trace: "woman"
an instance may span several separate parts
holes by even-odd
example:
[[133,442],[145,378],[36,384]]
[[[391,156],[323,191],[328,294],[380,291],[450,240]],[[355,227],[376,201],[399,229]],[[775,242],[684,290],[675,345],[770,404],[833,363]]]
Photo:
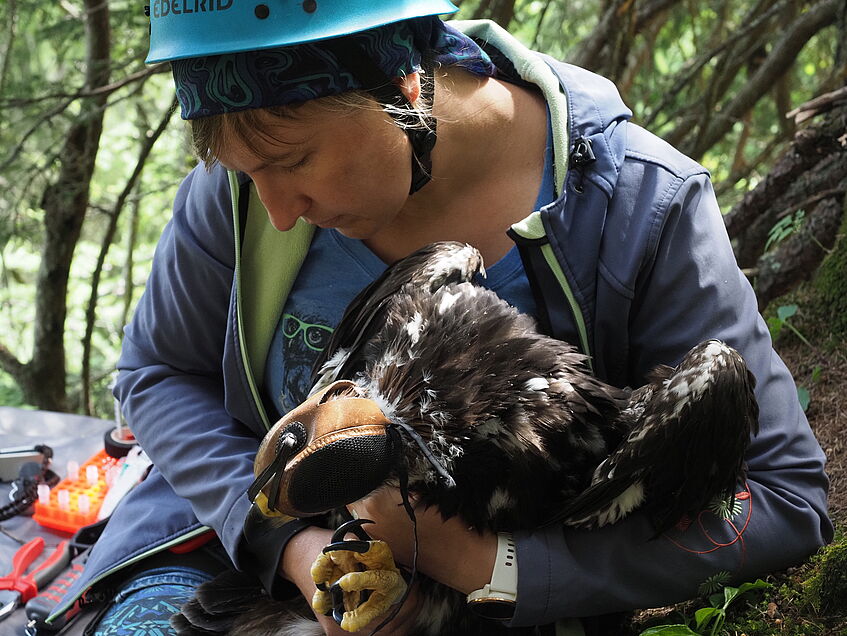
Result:
[[[795,564],[831,538],[822,454],[798,405],[791,377],[773,350],[750,287],[736,267],[706,170],[629,121],[630,114],[609,81],[531,52],[490,22],[447,25],[435,16],[456,10],[447,0],[274,3],[160,1],[151,6],[151,61],[171,60],[183,117],[190,121],[201,164],[184,180],[157,252],[149,282],[124,341],[116,392],[128,422],[156,467],[116,510],[69,599],[88,589],[88,599],[112,598],[97,634],[133,633],[138,620],[163,621],[202,581],[229,567],[255,572],[273,597],[289,595],[291,582],[308,599],[314,590],[308,568],[332,532],[294,519],[275,532],[247,523],[253,457],[267,425],[306,397],[308,369],[351,298],[392,262],[435,240],[459,240],[475,245],[487,261],[487,286],[539,322],[542,329],[591,353],[595,373],[612,384],[638,386],[655,364],[674,364],[694,343],[717,337],[740,351],[757,379],[761,432],[750,445],[743,511],[727,522],[708,515],[653,542],[648,521],[638,514],[594,533],[553,528],[516,535],[518,581],[502,597],[514,609],[510,625],[546,625],[562,619],[665,604],[690,597],[705,579],[725,569],[742,578]],[[466,594],[481,588],[492,579],[499,538],[472,532],[431,512],[418,516],[422,572]],[[411,562],[411,532],[393,492],[354,505],[355,512],[378,521],[369,532],[388,541],[401,564]],[[411,601],[391,624],[394,633],[407,633],[417,607]],[[211,527],[219,539],[180,557],[170,549],[208,538]],[[247,211],[260,203],[274,231]],[[326,633],[338,633],[336,625],[321,616]]]

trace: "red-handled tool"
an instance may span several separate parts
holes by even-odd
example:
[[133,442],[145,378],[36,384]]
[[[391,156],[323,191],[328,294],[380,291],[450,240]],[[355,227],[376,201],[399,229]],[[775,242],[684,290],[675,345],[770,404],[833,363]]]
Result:
[[26,602],[37,595],[39,589],[43,588],[60,572],[66,567],[70,560],[70,549],[68,541],[62,541],[48,558],[30,573],[26,574],[27,570],[44,550],[44,538],[38,537],[20,547],[13,558],[12,571],[0,579],[0,621],[12,613],[17,606]]
[[77,605],[62,616],[58,617],[48,626],[46,621],[53,611],[63,600],[68,590],[81,574],[83,570],[83,565],[79,563],[73,563],[55,579],[46,589],[41,589],[38,595],[27,602],[25,608],[29,626],[37,629],[48,628],[55,631],[62,627],[65,622],[80,609]]

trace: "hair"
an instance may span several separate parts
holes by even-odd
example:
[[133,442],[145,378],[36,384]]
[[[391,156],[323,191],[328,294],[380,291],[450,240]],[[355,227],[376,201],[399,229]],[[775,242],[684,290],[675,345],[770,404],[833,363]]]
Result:
[[[218,155],[234,140],[242,143],[261,160],[272,159],[261,152],[258,141],[269,141],[282,144],[287,143],[267,130],[266,114],[287,122],[328,113],[343,117],[362,110],[381,110],[390,115],[393,122],[402,129],[429,129],[432,115],[432,102],[421,96],[414,104],[405,107],[378,102],[368,91],[355,90],[294,104],[280,105],[221,114],[189,120],[192,138],[192,146],[197,157],[203,161],[208,171],[216,165]],[[434,79],[420,72],[421,82],[434,83]]]

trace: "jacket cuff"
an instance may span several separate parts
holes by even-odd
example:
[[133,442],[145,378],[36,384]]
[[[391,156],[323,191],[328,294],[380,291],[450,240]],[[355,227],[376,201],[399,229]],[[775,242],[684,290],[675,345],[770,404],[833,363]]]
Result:
[[261,513],[254,504],[249,511],[242,530],[241,559],[244,569],[256,575],[271,598],[284,599],[300,594],[296,587],[278,574],[278,568],[287,543],[300,531],[314,524],[313,520],[288,517],[268,517]]

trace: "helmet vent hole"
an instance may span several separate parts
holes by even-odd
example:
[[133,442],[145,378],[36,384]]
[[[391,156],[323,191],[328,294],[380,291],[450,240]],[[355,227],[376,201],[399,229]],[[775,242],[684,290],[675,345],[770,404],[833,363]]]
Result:
[[317,9],[317,0],[303,0],[303,10],[307,13],[314,13]]
[[269,16],[270,12],[269,7],[265,4],[259,4],[255,6],[254,12],[257,18],[261,19],[265,19]]

